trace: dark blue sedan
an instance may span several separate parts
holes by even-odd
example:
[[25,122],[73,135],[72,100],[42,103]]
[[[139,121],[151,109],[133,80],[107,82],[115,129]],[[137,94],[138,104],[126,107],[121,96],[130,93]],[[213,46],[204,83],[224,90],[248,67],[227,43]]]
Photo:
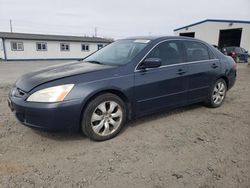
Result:
[[226,92],[234,85],[236,78],[236,64],[231,57],[226,56],[210,45],[200,40],[182,37],[140,37],[119,40],[101,49],[83,60],[51,67],[24,75],[16,82],[9,95],[8,104],[20,122],[30,127],[48,130],[82,130],[85,135],[94,140],[100,141],[109,139],[117,135],[127,121],[145,115],[163,110],[200,102],[204,102],[208,107],[217,107],[221,106],[226,96]]

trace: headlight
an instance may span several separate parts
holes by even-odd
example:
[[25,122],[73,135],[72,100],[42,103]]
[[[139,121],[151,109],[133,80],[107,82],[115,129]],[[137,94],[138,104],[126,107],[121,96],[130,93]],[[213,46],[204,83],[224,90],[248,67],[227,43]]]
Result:
[[66,84],[68,85],[64,85],[56,86],[44,89],[37,91],[30,96],[28,97],[27,101],[32,102],[59,102],[64,100],[64,99],[72,89],[74,86],[74,84]]

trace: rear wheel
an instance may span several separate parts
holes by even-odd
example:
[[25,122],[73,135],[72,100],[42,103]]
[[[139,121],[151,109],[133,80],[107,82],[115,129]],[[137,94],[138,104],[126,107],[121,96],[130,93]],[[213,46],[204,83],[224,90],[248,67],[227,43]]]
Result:
[[218,107],[222,105],[225,99],[227,90],[227,86],[225,80],[223,79],[218,79],[215,83],[213,87],[211,89],[208,97],[205,103],[207,103],[205,104],[209,107],[215,108]]
[[125,123],[126,119],[126,110],[124,102],[117,96],[113,94],[109,93],[98,96],[89,103],[86,108],[83,115],[82,124],[82,130],[90,139],[98,141],[102,141],[110,139],[114,137],[118,134]]

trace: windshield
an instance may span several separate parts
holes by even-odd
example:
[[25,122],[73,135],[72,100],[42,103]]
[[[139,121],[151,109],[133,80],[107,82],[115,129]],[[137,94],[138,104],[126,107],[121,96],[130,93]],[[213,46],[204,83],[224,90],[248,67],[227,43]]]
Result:
[[225,52],[230,52],[235,50],[235,47],[227,47],[223,48]]
[[123,65],[129,63],[144,47],[148,44],[149,40],[119,40],[111,44],[91,55],[85,59],[83,60],[88,62],[97,63],[111,65]]

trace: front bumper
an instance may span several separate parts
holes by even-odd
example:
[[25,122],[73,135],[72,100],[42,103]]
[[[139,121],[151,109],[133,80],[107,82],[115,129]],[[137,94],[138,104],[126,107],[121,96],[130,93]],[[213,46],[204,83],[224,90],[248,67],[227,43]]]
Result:
[[21,98],[15,97],[10,95],[8,99],[8,104],[10,108],[20,122],[25,125],[29,127],[35,128],[52,131],[78,131],[80,126],[81,113],[82,107],[80,99],[60,102],[61,103],[42,103],[28,102]]

